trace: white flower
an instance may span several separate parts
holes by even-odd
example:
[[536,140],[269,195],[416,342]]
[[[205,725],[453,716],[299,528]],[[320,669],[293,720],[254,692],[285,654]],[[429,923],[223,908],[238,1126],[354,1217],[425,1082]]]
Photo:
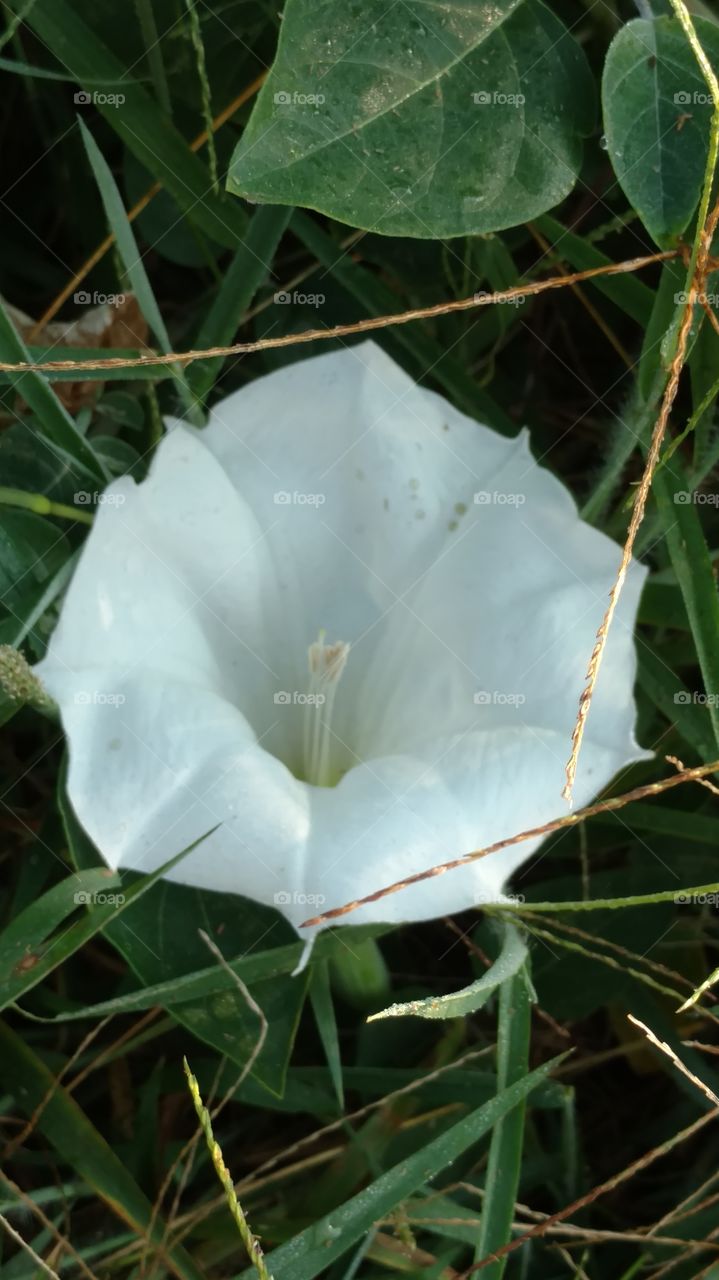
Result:
[[[171,422],[145,481],[115,480],[99,507],[40,675],[60,706],[69,745],[69,795],[78,817],[110,865],[149,872],[216,825],[220,827],[171,872],[174,880],[276,904],[292,923],[563,813],[563,772],[585,670],[619,560],[619,547],[580,520],[568,490],[532,457],[526,432],[510,441],[465,416],[436,394],[418,386],[373,343],[295,363],[250,384],[216,406],[204,431]],[[591,711],[575,788],[575,801],[584,804],[640,753],[633,738],[634,619],[645,570],[634,564],[622,596]],[[536,840],[515,847],[360,909],[349,922],[422,920],[498,899],[507,877],[538,846]]]

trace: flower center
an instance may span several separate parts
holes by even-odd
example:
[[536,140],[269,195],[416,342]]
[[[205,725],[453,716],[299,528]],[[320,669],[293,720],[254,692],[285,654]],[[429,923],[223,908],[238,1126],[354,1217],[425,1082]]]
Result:
[[337,688],[348,658],[350,647],[348,643],[340,641],[328,646],[324,642],[325,632],[320,632],[319,639],[308,647],[308,660],[310,679],[308,697],[304,714],[304,774],[307,782],[317,786],[331,786],[337,780],[333,775],[331,763],[331,720]]

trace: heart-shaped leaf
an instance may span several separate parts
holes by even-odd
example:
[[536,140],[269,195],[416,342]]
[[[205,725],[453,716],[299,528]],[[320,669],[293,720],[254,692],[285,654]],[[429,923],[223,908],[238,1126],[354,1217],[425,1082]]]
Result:
[[478,0],[473,5],[450,3],[437,6],[418,0],[388,6],[383,0],[351,5],[345,0],[329,0],[319,12],[311,0],[287,0],[276,59],[233,158],[227,189],[254,201],[308,206],[352,225],[387,234],[431,238],[489,231],[522,223],[558,203],[573,187],[581,157],[580,136],[592,127],[593,86],[582,51],[558,19],[538,0]]
[[[622,189],[657,243],[665,247],[686,229],[698,204],[707,160],[709,130],[713,107],[708,87],[685,35],[676,18],[662,17],[654,20],[636,19],[621,29],[609,49],[604,69],[602,93],[605,131],[609,156]],[[712,65],[719,68],[719,26],[709,20],[696,18],[695,25],[699,39]]]

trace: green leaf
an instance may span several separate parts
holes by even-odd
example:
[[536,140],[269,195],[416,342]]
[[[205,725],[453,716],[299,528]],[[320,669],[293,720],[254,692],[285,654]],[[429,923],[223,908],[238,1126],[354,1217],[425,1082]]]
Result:
[[[174,991],[184,975],[195,971],[213,957],[197,931],[202,929],[228,958],[250,952],[263,940],[283,943],[294,936],[294,931],[275,911],[235,895],[203,891],[162,880],[145,897],[134,902],[133,909],[106,921],[103,933],[124,958],[143,985],[169,983],[168,994],[162,1006],[193,1034],[244,1068],[256,1045],[261,1023],[238,986],[230,980],[214,994],[177,1003]],[[270,978],[253,983],[252,994],[268,1021],[267,1037],[252,1072],[269,1090],[281,1094],[309,978],[309,971],[294,977]],[[98,854],[78,822],[62,789],[59,800],[70,848],[76,865],[85,867],[98,861]],[[129,898],[145,881],[124,872],[123,887]],[[156,872],[153,879],[157,881],[163,872]]]
[[[671,244],[688,226],[699,201],[707,159],[710,122],[713,110],[708,88],[689,43],[677,20],[671,16],[652,20],[636,19],[622,28],[612,42],[605,62],[602,91],[605,129],[608,152],[621,187],[659,245]],[[693,19],[698,37],[713,67],[719,66],[719,29],[713,22],[697,17]]]
[[[78,1105],[35,1054],[10,1028],[0,1022],[0,1049],[3,1065],[3,1088],[13,1094],[19,1106],[28,1117],[37,1112],[36,1126],[55,1148],[61,1161],[74,1169],[115,1214],[130,1226],[141,1241],[148,1236],[159,1246],[166,1240],[166,1226],[128,1172],[122,1161],[98,1132]],[[202,1274],[182,1247],[169,1248],[165,1243],[165,1248],[172,1260],[171,1271],[183,1280],[202,1280]],[[178,1067],[178,1088],[181,1073]]]
[[[0,473],[3,485],[21,490],[41,492],[50,500],[70,503],[78,489],[77,473],[69,462],[62,459],[52,448],[38,447],[37,435],[23,422],[16,422],[0,432]],[[97,488],[97,482],[92,482],[92,490]]]
[[[155,1005],[205,1000],[212,994],[229,989],[235,984],[231,973],[235,973],[249,986],[265,979],[292,973],[301,960],[305,944],[298,942],[233,958],[229,962],[229,970],[213,965],[121,995],[100,1004],[70,1009],[51,1020],[60,1022],[149,1009]],[[337,947],[345,947],[354,939],[384,931],[380,925],[340,929],[341,941],[332,930],[322,934],[316,941],[313,952],[313,962],[328,958]],[[232,897],[236,905],[243,900]]]
[[328,0],[320,21],[313,0],[287,0],[276,58],[231,162],[228,190],[253,200],[307,206],[352,225],[389,235],[437,238],[481,232],[518,225],[560,202],[574,186],[581,159],[581,136],[592,128],[593,83],[582,51],[559,20],[538,0],[477,0],[471,5],[453,2],[438,6],[415,0],[392,6],[378,0],[348,8],[345,0]]
[[[54,522],[43,518],[32,511],[2,507],[0,530],[0,642],[17,648],[29,637],[32,657],[43,656],[48,627],[36,627],[45,612],[69,581],[75,556],[70,556],[68,543]],[[9,492],[0,488],[0,503]],[[12,703],[10,708],[17,710],[20,704]],[[74,516],[74,509],[68,508],[69,517]],[[42,495],[38,495],[40,502],[48,502]]]
[[35,640],[34,629],[45,613],[65,589],[71,578],[79,555],[79,551],[72,554],[48,580],[23,595],[23,600],[14,607],[12,623],[2,626],[2,641],[18,649],[31,633]]
[[650,577],[643,589],[640,601],[638,619],[641,624],[665,627],[681,631],[689,630],[689,623],[679,587],[675,584]]
[[390,1017],[397,1017],[409,1015],[432,1019],[442,1019],[466,1016],[481,1008],[498,988],[519,973],[527,958],[528,952],[523,938],[515,928],[510,927],[505,930],[500,954],[492,966],[476,981],[466,988],[448,995],[395,1004],[372,1016],[369,1021]]
[[[261,1024],[240,990],[230,982],[212,996],[175,1003],[173,987],[186,973],[194,971],[211,955],[197,933],[201,927],[228,957],[250,950],[275,927],[279,936],[286,937],[289,931],[273,912],[233,895],[196,890],[164,881],[156,886],[152,894],[125,918],[109,925],[105,933],[144,985],[164,979],[171,985],[163,1007],[195,1036],[225,1054],[240,1067],[245,1066],[256,1045]],[[265,1043],[252,1072],[272,1092],[282,1094],[285,1076],[307,990],[309,972],[293,977],[286,971],[280,976],[254,981],[251,992],[269,1024]]]
[[0,527],[0,595],[4,606],[14,612],[30,585],[45,585],[48,579],[63,565],[70,551],[65,539],[59,532],[57,526],[30,510],[3,509]]

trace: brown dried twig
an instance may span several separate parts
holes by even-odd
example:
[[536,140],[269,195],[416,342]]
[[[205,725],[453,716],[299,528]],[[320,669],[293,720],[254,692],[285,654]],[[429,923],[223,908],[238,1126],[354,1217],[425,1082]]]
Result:
[[582,822],[598,814],[617,810],[632,802],[652,797],[685,782],[700,781],[708,775],[719,772],[718,760],[633,789],[619,796],[600,801],[562,817],[495,842],[485,847],[431,868],[396,882],[363,897],[329,910],[304,922],[301,927],[316,926],[348,914],[362,906],[372,903],[415,884],[435,877],[529,839],[542,838],[555,832]]
[[587,670],[586,682],[580,697],[577,717],[572,736],[571,752],[565,768],[566,781],[561,795],[571,804],[577,765],[587,720],[609,632],[630,565],[637,534],[644,517],[649,493],[659,459],[660,451],[686,359],[695,306],[704,295],[707,276],[714,267],[710,254],[712,241],[719,217],[719,199],[708,217],[701,235],[696,261],[678,333],[675,353],[670,366],[669,375],[650,440],[645,467],[634,497],[631,517],[617,575],[609,596],[609,604],[599,627]]
[[203,349],[130,357],[113,357],[98,359],[8,363],[0,361],[0,372],[41,372],[45,373],[162,366],[176,364],[186,366],[199,359],[221,358],[323,340],[329,340],[377,330],[388,327],[506,302],[560,288],[598,277],[630,273],[659,262],[675,258],[678,251],[664,251],[540,281],[535,281],[492,293],[476,293],[466,298],[377,317],[368,317],[355,322],[271,338]]

